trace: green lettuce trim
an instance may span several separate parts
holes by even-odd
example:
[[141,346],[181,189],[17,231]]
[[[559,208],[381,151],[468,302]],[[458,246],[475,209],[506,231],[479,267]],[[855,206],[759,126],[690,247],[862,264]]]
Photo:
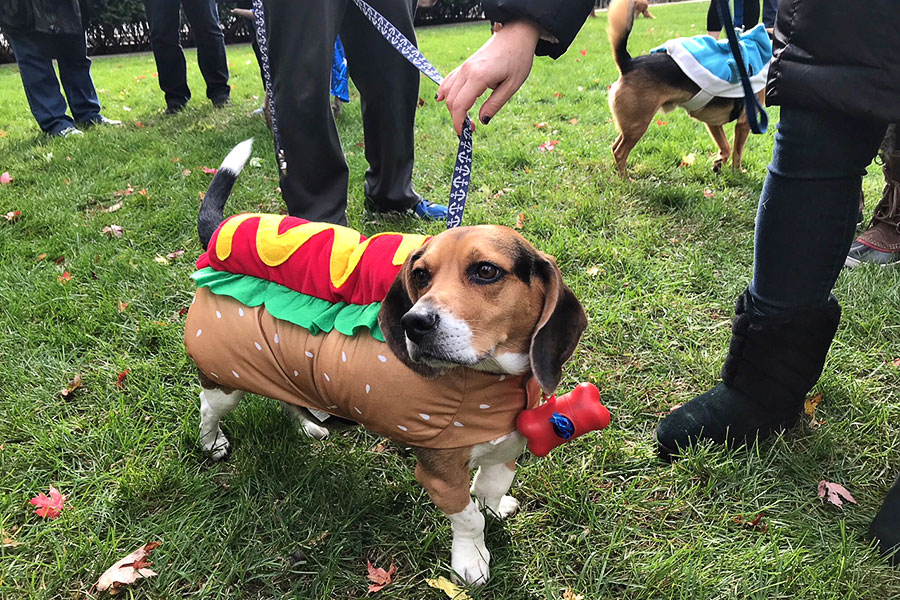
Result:
[[316,335],[321,331],[329,332],[335,329],[344,335],[353,336],[361,329],[367,329],[374,339],[385,342],[377,320],[381,304],[377,302],[366,305],[349,304],[344,302],[335,303],[298,292],[280,284],[251,276],[220,271],[207,267],[197,271],[191,276],[199,287],[206,287],[214,294],[228,296],[250,307],[265,305],[266,310],[273,316],[304,328]]

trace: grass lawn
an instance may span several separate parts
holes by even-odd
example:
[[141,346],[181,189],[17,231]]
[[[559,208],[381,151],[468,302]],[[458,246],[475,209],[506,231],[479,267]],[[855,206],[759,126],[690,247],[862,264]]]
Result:
[[[396,581],[374,596],[415,599],[443,599],[424,579],[449,574],[450,526],[413,479],[411,453],[358,430],[318,444],[296,432],[272,400],[245,401],[223,424],[235,448],[228,462],[213,465],[198,448],[198,385],[182,345],[182,314],[195,289],[189,277],[200,249],[196,234],[197,205],[211,178],[201,167],[216,167],[234,143],[256,136],[255,160],[241,175],[228,211],[278,211],[282,207],[271,146],[262,118],[248,114],[260,104],[261,84],[249,46],[229,46],[234,107],[216,111],[206,101],[193,50],[187,59],[194,99],[180,116],[164,116],[151,54],[97,58],[92,68],[106,116],[125,121],[124,128],[89,130],[81,140],[39,137],[14,66],[0,67],[0,172],[9,171],[14,181],[0,187],[0,213],[22,211],[13,223],[0,218],[0,539],[0,598],[82,599],[106,567],[149,540],[163,542],[151,557],[159,575],[122,593],[128,598],[359,598],[366,595],[366,562],[399,565]],[[590,327],[565,373],[565,390],[582,380],[596,381],[615,418],[611,427],[558,449],[544,460],[525,455],[513,490],[524,510],[505,524],[488,519],[493,580],[473,598],[560,599],[569,588],[587,599],[884,599],[900,597],[900,571],[887,567],[863,537],[900,465],[900,370],[889,363],[900,356],[900,269],[862,268],[842,274],[836,287],[845,315],[816,392],[823,395],[816,429],[805,424],[746,453],[701,448],[672,466],[655,457],[651,434],[663,414],[716,382],[728,340],[733,301],[751,279],[754,212],[772,147],[772,134],[750,137],[742,173],[711,174],[713,143],[703,126],[680,111],[660,116],[630,157],[631,183],[616,178],[609,148],[616,136],[607,105],[607,87],[616,77],[602,16],[589,21],[567,55],[556,61],[538,58],[530,81],[490,125],[478,127],[467,223],[513,224],[524,215],[523,234],[556,259],[589,314]],[[435,86],[423,78],[417,128],[416,188],[432,200],[445,200],[456,144],[444,106],[433,103]],[[368,235],[387,230],[439,232],[442,227],[405,217],[373,218],[362,211],[363,150],[358,94],[337,122],[351,169],[349,215],[351,225]],[[653,7],[657,20],[638,20],[629,47],[641,54],[670,37],[699,33],[705,26],[705,3]],[[478,47],[489,33],[485,23],[420,31],[420,46],[445,74]],[[53,522],[37,518],[27,500],[52,485],[68,495],[67,510]],[[844,483],[859,502],[842,511],[816,498],[818,481]],[[870,213],[883,184],[875,164],[864,183]],[[768,530],[744,529],[733,519],[761,514]],[[59,392],[80,372],[84,385],[64,399]],[[102,233],[112,224],[123,227],[121,239]],[[560,142],[552,153],[537,150],[551,138]],[[678,166],[692,152],[694,165]]]

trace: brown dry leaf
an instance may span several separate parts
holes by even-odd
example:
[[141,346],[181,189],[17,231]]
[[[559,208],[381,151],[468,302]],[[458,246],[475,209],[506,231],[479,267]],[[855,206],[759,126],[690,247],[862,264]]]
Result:
[[900,368],[900,358],[898,358],[896,359],[889,364],[893,365],[895,367]]
[[857,504],[854,498],[844,486],[823,480],[818,483],[818,497],[823,498],[834,505],[842,508],[845,501]]
[[74,391],[82,386],[82,374],[78,373],[67,385],[67,387],[59,392],[59,396],[63,398],[69,397]]
[[520,212],[517,217],[516,222],[514,226],[515,229],[523,229],[526,218],[526,215],[522,212]]
[[174,259],[184,254],[186,250],[180,249],[182,250],[177,250],[166,255],[167,260],[168,259]]
[[8,136],[8,132],[4,130],[0,129],[0,138],[5,138]]
[[118,302],[117,307],[118,312],[122,313],[123,312],[124,312],[129,305],[131,303],[125,302]]
[[123,207],[124,203],[123,201],[119,201],[111,206],[101,210],[104,212],[112,213],[117,211]]
[[577,118],[573,118],[569,120],[569,123],[573,125],[577,125],[578,121],[578,119]]
[[122,226],[116,225],[109,225],[111,226],[106,226],[100,231],[106,234],[110,236],[110,237],[121,238],[124,230]]
[[804,411],[807,416],[814,417],[816,408],[820,403],[822,399],[822,395],[818,393],[818,395],[810,397],[805,400],[804,407]]
[[158,547],[162,543],[157,541],[148,543],[115,563],[101,575],[94,587],[97,591],[103,591],[109,589],[109,594],[116,594],[122,586],[134,583],[139,579],[152,577],[158,574],[149,568],[152,562],[145,560],[151,551]]
[[10,211],[3,215],[7,222],[15,222],[20,218],[21,214],[21,210],[13,210],[15,211]]
[[369,585],[368,592],[375,592],[379,591],[387,585],[391,583],[393,576],[396,572],[396,568],[393,559],[389,568],[386,572],[383,568],[375,568],[370,561],[367,561],[367,565],[368,571],[367,578],[373,583]]
[[2,548],[14,548],[20,545],[20,543],[11,537],[11,534],[7,534],[4,530],[0,530],[0,538],[2,541],[0,544],[2,544]]
[[564,592],[562,596],[563,600],[584,600],[584,594],[578,594],[571,589],[572,588],[567,588]]
[[746,529],[756,530],[762,533],[767,532],[769,528],[768,524],[763,521],[764,513],[760,512],[753,520],[745,520],[741,514],[731,520]]
[[372,449],[372,452],[377,453],[385,452],[384,451],[387,446],[387,441],[386,439],[381,441]]

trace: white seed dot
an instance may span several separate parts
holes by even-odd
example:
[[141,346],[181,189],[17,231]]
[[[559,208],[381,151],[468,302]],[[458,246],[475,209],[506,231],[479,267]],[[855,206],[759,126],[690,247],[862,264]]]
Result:
[[299,373],[296,369],[295,371],[294,369],[293,374],[295,377],[299,376]]
[[313,353],[309,351],[306,351],[305,354],[308,358],[313,358]]
[[330,378],[328,374],[323,372],[324,377],[326,381],[330,381]]
[[362,415],[362,411],[359,408],[355,407],[354,406],[354,410],[359,414]]
[[262,350],[262,346],[257,342],[254,342],[254,345],[258,351],[260,351]]
[[371,387],[369,384],[366,384],[365,388],[367,395],[370,391]]
[[274,336],[274,342],[275,344],[279,344],[279,338],[278,333],[275,333]]
[[386,363],[387,359],[385,356],[379,354],[377,357],[382,363]]
[[342,350],[342,361],[344,362],[348,361],[347,360],[346,352],[343,352]]
[[210,372],[210,375],[213,377],[218,379],[220,377],[214,372]]
[[240,378],[240,376],[236,371],[232,370],[232,373],[235,378]]
[[430,420],[430,415],[423,413],[419,413],[419,415],[422,419],[426,420]]
[[504,381],[506,377],[505,373],[504,375],[500,375],[499,380],[500,381]]
[[243,317],[245,313],[244,312],[243,308],[239,308],[239,316],[242,317]]
[[192,299],[191,304],[193,305],[195,303],[196,299],[196,294]]
[[408,431],[408,428],[402,425],[397,425],[397,428],[401,430],[402,431]]
[[330,406],[326,406],[326,408],[331,409],[336,409],[337,407],[337,405],[328,405]]
[[479,408],[483,410],[486,409],[490,408],[490,405],[486,404],[481,404],[480,403]]
[[457,421],[455,421],[454,420],[453,425],[457,427],[462,427],[464,426],[461,422]]
[[221,312],[217,310],[216,313],[215,312],[217,318],[221,319],[222,317],[222,316]]
[[202,329],[198,329],[196,335],[196,337],[199,337],[202,333]]

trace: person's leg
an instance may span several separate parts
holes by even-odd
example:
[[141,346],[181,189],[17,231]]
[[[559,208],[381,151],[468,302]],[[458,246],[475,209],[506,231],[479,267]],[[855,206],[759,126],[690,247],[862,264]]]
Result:
[[871,537],[878,542],[879,548],[883,554],[887,555],[894,566],[900,566],[900,479],[899,477],[890,490],[882,506],[872,524],[869,531]]
[[876,150],[886,125],[854,119],[843,114],[782,107],[773,158],[758,207],[753,278],[749,288],[738,301],[729,352],[722,370],[723,383],[681,407],[663,420],[656,432],[660,452],[665,458],[700,440],[738,444],[762,438],[797,421],[807,392],[817,381],[840,318],[840,309],[831,292],[854,233],[861,179]]
[[60,91],[59,85],[52,61],[53,52],[52,41],[48,35],[39,33],[16,33],[4,32],[10,42],[14,52],[26,96],[32,113],[44,133],[55,135],[68,128],[74,127],[73,119],[66,114],[67,107],[65,99]]
[[716,6],[717,0],[711,0],[707,12],[707,33],[713,37],[718,39],[722,29],[722,26]]
[[[349,5],[344,17],[341,36],[346,52],[350,77],[360,92],[365,142],[365,153],[369,166],[365,178],[365,196],[371,207],[377,210],[407,210],[416,206],[422,199],[412,188],[412,176],[414,157],[414,125],[418,99],[419,71],[393,48],[355,6]],[[370,4],[401,31],[412,43],[416,41],[413,23],[415,0],[372,0]]]
[[94,122],[101,120],[101,107],[90,71],[91,61],[87,56],[87,52],[85,36],[81,35],[58,35],[54,37],[55,54],[59,69],[59,76],[74,119],[77,123]]
[[754,27],[759,23],[760,9],[759,0],[744,0],[743,7],[743,26],[745,31],[748,31]]
[[287,173],[280,178],[282,194],[290,214],[310,220],[346,224],[346,207],[348,171],[337,130],[331,114],[329,95],[333,46],[348,0],[333,0],[325,2],[266,0],[265,7],[269,38],[268,42],[273,81],[276,115],[287,165]]
[[778,3],[778,0],[763,0],[763,12],[762,21],[766,29],[770,30],[770,31],[774,29]]
[[215,0],[180,0],[196,41],[198,65],[207,85],[207,97],[212,100],[214,104],[221,105],[229,99],[230,95],[229,77],[224,39],[224,35],[221,29]]
[[151,33],[151,44],[157,68],[159,85],[164,94],[168,109],[172,111],[180,110],[187,103],[191,96],[187,81],[186,63],[179,37],[180,22],[179,0],[144,0],[144,2]]

